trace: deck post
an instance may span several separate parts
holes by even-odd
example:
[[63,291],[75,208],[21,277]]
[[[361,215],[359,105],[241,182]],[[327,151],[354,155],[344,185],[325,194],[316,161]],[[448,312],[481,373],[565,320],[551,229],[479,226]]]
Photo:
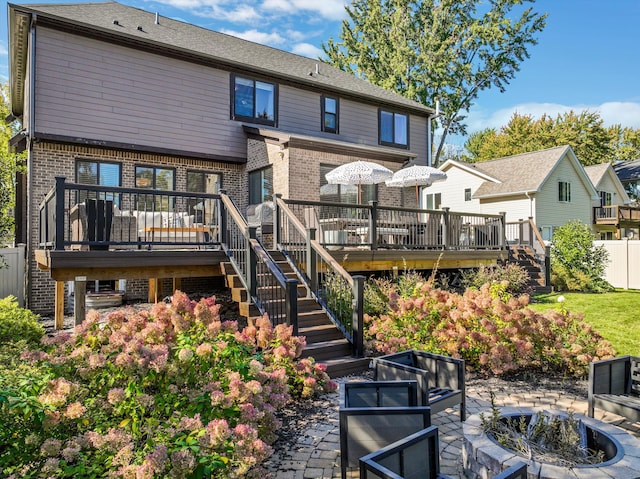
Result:
[[64,193],[65,189],[65,177],[55,177],[56,184],[55,187],[56,191],[55,196],[55,243],[54,250],[64,250],[64,235],[65,197]]
[[274,204],[273,223],[273,231],[274,229],[273,238],[274,243],[272,248],[277,251],[278,246],[281,242],[280,219],[280,211],[279,202],[283,194],[279,194],[275,194]]
[[377,207],[377,200],[370,200],[369,203],[370,209],[368,230],[369,232],[369,238],[371,245],[371,250],[377,250],[377,214],[378,216]]
[[251,245],[250,239],[257,239],[257,226],[248,226],[249,234],[249,241],[246,242],[246,278],[250,300],[256,297],[257,291],[257,257],[255,252]]
[[307,228],[306,253],[307,260],[306,271],[307,276],[310,280],[310,289],[309,293],[318,291],[317,262],[317,255],[315,251],[311,245],[311,241],[316,239],[316,228]]
[[[219,202],[220,209],[220,213],[219,236],[221,244],[224,245],[228,244],[227,239],[227,229],[226,225],[227,219],[226,208],[224,203],[221,198]],[[220,189],[219,193],[226,196],[226,189]]]
[[297,299],[298,283],[297,279],[290,278],[286,280],[285,303],[285,311],[287,324],[293,327],[292,335],[297,336],[298,334],[298,314]]
[[55,281],[55,298],[54,315],[55,329],[60,330],[64,328],[64,291],[65,283],[62,281]]
[[501,216],[501,225],[499,243],[499,248],[501,249],[505,249],[507,245],[506,234],[506,212],[498,212]]
[[451,240],[450,235],[450,217],[449,213],[450,209],[449,207],[442,207],[443,213],[443,249],[449,249]]
[[365,276],[361,275],[353,275],[353,302],[352,325],[353,348],[355,357],[363,357],[364,353],[364,326],[363,322],[364,310],[364,290]]
[[534,249],[534,237],[533,224],[534,218],[531,216],[528,217],[529,235],[529,246]]
[[76,276],[74,280],[74,320],[76,326],[82,324],[86,316],[86,284],[87,280],[86,276]]

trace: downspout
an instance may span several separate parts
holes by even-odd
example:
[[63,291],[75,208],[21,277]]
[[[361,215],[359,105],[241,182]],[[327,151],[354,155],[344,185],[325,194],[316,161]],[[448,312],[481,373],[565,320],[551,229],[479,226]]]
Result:
[[436,106],[435,113],[428,115],[427,120],[427,166],[432,166],[432,147],[433,147],[432,143],[431,122],[437,118],[441,116],[439,109],[439,102],[440,101],[436,100]]
[[34,247],[34,237],[35,233],[32,227],[32,215],[35,209],[32,204],[33,200],[33,185],[32,174],[33,170],[32,147],[34,139],[35,119],[35,61],[36,39],[36,30],[37,14],[33,13],[32,16],[28,42],[29,48],[29,106],[28,104],[29,117],[26,142],[27,156],[27,209],[26,213],[27,217],[27,262],[26,289],[27,293],[26,302],[27,307],[32,306],[32,280],[33,264],[30,258]]

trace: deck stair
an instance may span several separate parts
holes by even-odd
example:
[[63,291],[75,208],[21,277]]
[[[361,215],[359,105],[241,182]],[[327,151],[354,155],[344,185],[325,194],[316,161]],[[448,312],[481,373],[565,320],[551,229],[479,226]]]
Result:
[[[370,359],[364,358],[357,358],[352,355],[352,345],[334,324],[320,305],[313,298],[307,297],[307,289],[301,282],[298,287],[298,335],[306,337],[307,344],[302,353],[302,357],[313,357],[317,362],[327,364],[327,372],[332,378],[360,372],[367,370]],[[239,279],[231,263],[222,263],[221,266],[227,285],[231,290],[233,300],[238,303],[240,315],[245,316],[250,323],[261,314],[256,306],[247,302],[247,293]],[[269,253],[280,267],[287,277],[297,278],[296,274],[280,251],[269,251]]]
[[539,263],[532,248],[525,245],[509,245],[509,262],[516,264],[526,270],[530,278],[528,285],[534,293],[542,294],[551,292],[551,286],[546,283],[544,266]]

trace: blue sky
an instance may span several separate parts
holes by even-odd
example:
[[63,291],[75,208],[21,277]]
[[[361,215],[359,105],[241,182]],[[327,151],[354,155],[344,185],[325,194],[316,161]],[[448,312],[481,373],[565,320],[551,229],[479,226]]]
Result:
[[[544,113],[552,115],[571,110],[580,111],[586,109],[599,112],[606,123],[640,128],[640,0],[536,0],[535,10],[548,13],[547,27],[539,36],[539,44],[529,50],[531,54],[504,93],[493,90],[482,92],[470,111],[467,123],[471,132],[484,128],[503,126],[515,111],[537,117]],[[207,28],[227,33],[295,53],[315,58],[322,53],[320,45],[330,37],[338,38],[346,0],[119,0],[124,3]],[[7,8],[1,10],[0,27],[0,79],[8,78],[7,55]],[[37,3],[64,3],[45,0]]]

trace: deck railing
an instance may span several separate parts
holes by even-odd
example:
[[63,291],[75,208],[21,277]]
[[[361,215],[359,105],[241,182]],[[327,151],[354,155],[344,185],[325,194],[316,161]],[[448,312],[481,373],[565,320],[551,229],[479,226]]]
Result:
[[[320,303],[336,325],[353,345],[354,354],[360,358],[363,354],[364,276],[351,276],[331,255],[316,238],[318,228],[305,225],[290,206],[297,203],[276,196],[274,218],[274,229],[276,245],[287,257],[297,271],[299,277],[303,278],[312,296]],[[313,210],[307,209],[306,213],[310,222]],[[341,211],[341,206],[331,205],[335,212]],[[352,212],[358,212],[356,207]]]
[[506,232],[507,244],[515,246],[528,246],[533,250],[535,259],[540,270],[544,272],[546,285],[550,284],[551,273],[550,268],[550,248],[543,239],[541,234],[532,217],[526,219],[521,219],[517,221],[506,223]]
[[640,224],[640,208],[620,205],[614,205],[610,206],[593,207],[593,213],[594,223],[607,224],[617,224],[621,222],[636,222]]
[[222,211],[220,195],[214,194],[154,190],[139,188],[127,188],[68,183],[64,177],[57,177],[55,186],[49,192],[39,207],[40,226],[39,231],[39,244],[41,248],[84,250],[116,249],[189,248],[210,248],[220,247],[220,218]]
[[391,249],[502,249],[506,247],[504,214],[492,215],[451,212],[447,207],[440,210],[429,210],[380,206],[373,200],[367,205],[291,200],[286,200],[286,204],[300,222],[306,227],[316,228],[317,240],[329,250],[355,247],[376,250],[380,248]]
[[262,314],[266,313],[273,324],[285,324],[293,326],[293,335],[298,335],[297,290],[298,281],[287,277],[256,238],[256,227],[248,225],[246,220],[239,211],[231,199],[222,191],[221,198],[225,212],[222,222],[222,229],[223,247],[226,252],[251,300]]

